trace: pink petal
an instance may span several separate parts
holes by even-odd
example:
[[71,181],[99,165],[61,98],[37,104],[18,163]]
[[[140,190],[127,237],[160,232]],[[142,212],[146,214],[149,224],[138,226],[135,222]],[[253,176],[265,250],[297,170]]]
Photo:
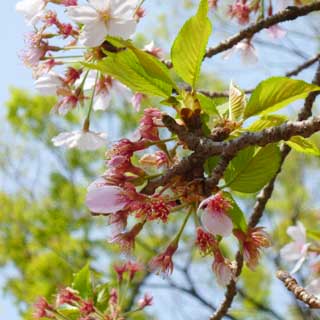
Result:
[[115,186],[108,185],[95,188],[91,186],[87,194],[86,200],[86,204],[90,211],[97,213],[114,213],[119,211],[123,209],[127,204],[127,202],[123,195],[123,190]]
[[232,232],[233,228],[233,224],[231,220],[227,215],[223,214],[212,214],[212,213],[205,210],[201,216],[201,220],[203,225],[206,230],[214,235],[229,236]]

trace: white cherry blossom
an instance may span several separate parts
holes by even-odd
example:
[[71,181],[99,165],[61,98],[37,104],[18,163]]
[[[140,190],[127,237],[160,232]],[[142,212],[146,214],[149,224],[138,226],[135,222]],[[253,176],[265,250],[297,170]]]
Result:
[[71,6],[67,9],[67,13],[72,20],[77,23],[83,24],[84,26],[80,36],[80,41],[84,46],[95,47],[103,43],[104,40],[107,35],[125,38],[126,39],[130,37],[135,31],[137,21],[133,18],[138,4],[138,0],[88,0],[88,5]]
[[77,148],[84,151],[92,151],[100,148],[105,146],[107,141],[106,140],[106,133],[98,133],[90,131],[77,130],[70,132],[63,132],[58,135],[51,140],[55,146],[63,146],[69,148]]
[[291,273],[295,273],[299,270],[306,259],[308,253],[308,249],[311,243],[307,243],[306,235],[306,231],[304,226],[301,222],[297,222],[297,225],[288,227],[287,233],[294,241],[286,245],[280,250],[280,254],[283,259],[292,262],[296,261],[295,265],[291,272]]
[[28,25],[34,25],[37,23],[41,16],[44,11],[44,9],[46,5],[46,1],[42,0],[21,0],[23,1],[19,1],[16,5],[16,11],[21,13],[23,14]]
[[46,74],[41,76],[34,82],[36,90],[41,94],[44,95],[56,95],[57,91],[59,87],[63,86],[63,79],[56,73],[52,71],[51,71]]

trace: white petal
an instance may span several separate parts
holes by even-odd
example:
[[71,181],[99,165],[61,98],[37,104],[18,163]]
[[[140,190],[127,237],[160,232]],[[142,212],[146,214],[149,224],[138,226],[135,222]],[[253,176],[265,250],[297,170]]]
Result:
[[16,11],[22,13],[25,17],[27,23],[33,25],[38,21],[43,12],[43,10],[45,6],[45,2],[42,0],[25,0],[18,2],[16,5]]
[[112,87],[112,88],[117,95],[122,97],[125,100],[129,102],[131,102],[132,95],[132,91],[126,86],[124,85],[120,82],[116,80],[113,80]]
[[111,99],[111,95],[107,92],[102,92],[94,96],[93,109],[95,111],[100,110],[105,111],[110,105]]
[[108,34],[107,29],[105,25],[102,21],[96,21],[96,22],[85,25],[79,39],[81,44],[82,44],[89,47],[96,47],[100,45],[104,42],[105,38]]
[[290,273],[293,274],[297,272],[302,266],[304,262],[306,259],[306,257],[304,256],[300,258],[297,262],[294,267],[291,271]]
[[135,31],[137,24],[137,23],[134,19],[128,20],[122,20],[120,21],[115,19],[111,19],[108,24],[108,33],[110,36],[121,37],[125,39],[128,39]]
[[132,19],[135,13],[135,11],[139,3],[139,0],[112,0],[111,3],[111,7],[112,15],[119,18],[126,19]]
[[82,134],[77,142],[76,147],[84,151],[93,151],[100,148],[105,146],[107,141],[106,140],[106,135],[103,133],[99,133],[87,132]]
[[66,12],[67,14],[74,22],[84,24],[93,23],[100,20],[100,17],[98,12],[93,8],[89,6],[72,6],[67,8]]
[[90,70],[86,77],[86,72],[82,72],[82,73],[79,78],[79,79],[76,80],[75,85],[77,87],[81,85],[84,80],[85,76],[86,78],[83,86],[83,90],[85,90],[85,91],[93,89],[94,86],[97,78],[97,75],[98,71],[94,70]]
[[306,241],[306,231],[304,226],[301,222],[297,222],[297,225],[288,227],[287,232],[288,235],[294,240],[301,244],[304,244]]
[[291,242],[283,247],[280,251],[280,254],[282,258],[288,261],[294,261],[300,259],[301,255],[301,246],[296,242]]
[[59,87],[63,85],[63,83],[60,77],[56,72],[50,71],[50,72],[38,78],[34,83],[35,83],[35,87],[38,92],[43,95],[56,95],[56,92]]
[[110,0],[89,0],[90,5],[91,5],[95,8],[100,11],[104,11],[109,10],[110,6]]

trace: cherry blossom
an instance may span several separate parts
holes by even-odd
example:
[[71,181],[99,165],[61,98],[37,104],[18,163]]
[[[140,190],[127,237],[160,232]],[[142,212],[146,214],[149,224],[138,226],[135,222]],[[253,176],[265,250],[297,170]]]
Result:
[[271,246],[271,240],[269,235],[264,231],[262,227],[257,227],[253,228],[250,228],[246,233],[240,230],[235,230],[234,233],[236,237],[237,237],[241,244],[243,249],[244,259],[250,269],[254,270],[257,265],[259,261],[261,248],[267,248]]
[[252,44],[250,40],[243,40],[235,45],[232,49],[228,50],[223,56],[224,59],[229,59],[232,54],[238,52],[241,54],[242,61],[246,64],[253,64],[257,62],[258,58],[257,53],[255,48]]
[[129,203],[129,199],[125,195],[125,191],[121,188],[116,186],[106,185],[101,185],[101,179],[99,179],[98,182],[94,182],[88,187],[88,191],[86,199],[86,204],[90,211],[97,213],[115,213],[119,211],[124,209]]
[[224,258],[220,251],[215,251],[215,259],[212,265],[212,269],[215,275],[216,275],[217,283],[222,286],[227,286],[225,285],[229,284],[232,279],[235,279],[235,275],[234,272],[235,268],[231,261],[227,260],[229,259]]
[[59,87],[63,86],[64,82],[62,78],[56,73],[52,71],[51,71],[46,74],[39,77],[35,82],[35,87],[38,92],[43,95],[56,95]]
[[149,267],[151,271],[160,274],[168,275],[172,274],[174,268],[172,258],[178,247],[177,243],[173,242],[166,249],[163,253],[161,253],[153,258],[152,259],[149,263]]
[[138,2],[135,0],[88,0],[89,4],[87,5],[72,6],[67,9],[67,13],[73,21],[84,25],[83,29],[80,35],[80,41],[84,46],[95,47],[101,45],[107,35],[124,38],[127,39],[134,33],[137,23],[134,17]]
[[19,1],[16,5],[16,11],[17,11],[23,14],[28,25],[35,25],[39,20],[44,11],[44,9],[46,5],[46,1],[44,0],[21,0],[23,1]]
[[281,257],[285,260],[292,262],[296,261],[295,265],[291,272],[291,273],[295,273],[299,270],[306,259],[308,253],[308,249],[311,243],[307,243],[306,236],[306,231],[304,226],[301,222],[297,222],[297,225],[288,227],[287,233],[294,241],[284,246],[280,251]]
[[221,193],[217,194],[209,197],[201,202],[199,206],[198,211],[201,215],[201,221],[203,225],[206,230],[214,235],[228,236],[232,233],[233,225],[232,221],[228,215],[228,211],[231,207],[230,203],[225,199],[223,197]]
[[105,146],[107,141],[106,140],[106,133],[98,133],[90,131],[77,130],[70,132],[63,132],[58,135],[51,140],[55,146],[63,146],[69,148],[77,148],[84,151],[92,151],[100,148]]

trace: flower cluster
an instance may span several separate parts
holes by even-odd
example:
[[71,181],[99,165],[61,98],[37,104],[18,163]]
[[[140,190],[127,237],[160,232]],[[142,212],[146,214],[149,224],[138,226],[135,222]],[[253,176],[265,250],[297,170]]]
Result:
[[126,286],[130,285],[134,279],[137,273],[143,270],[142,266],[136,262],[128,262],[120,264],[114,266],[114,270],[117,276],[118,287],[109,288],[105,285],[98,286],[88,293],[82,293],[75,289],[68,287],[60,289],[56,296],[55,300],[51,305],[44,297],[40,297],[34,306],[33,319],[60,319],[65,317],[70,311],[77,316],[79,320],[125,320],[133,314],[143,310],[147,307],[152,305],[153,301],[153,297],[147,293],[137,301],[136,307],[129,311],[124,312],[121,302],[124,298],[120,296],[123,291],[121,289],[124,278],[126,279]]
[[[107,44],[106,37],[111,36],[127,39],[134,34],[138,22],[144,15],[144,10],[140,5],[140,0],[100,0],[96,1],[90,0],[81,4],[76,0],[22,0],[16,4],[16,10],[24,15],[28,25],[32,26],[34,30],[26,36],[27,49],[22,52],[21,58],[26,65],[32,68],[35,81],[35,87],[41,95],[53,95],[58,97],[58,102],[52,111],[61,115],[66,114],[77,107],[88,108],[87,116],[83,123],[82,129],[69,132],[63,132],[52,139],[55,146],[63,146],[69,148],[78,148],[82,150],[95,150],[106,145],[106,133],[90,131],[90,121],[91,111],[104,111],[109,107],[113,96],[121,97],[125,101],[133,104],[135,108],[139,108],[144,95],[137,93],[133,95],[129,88],[109,76],[82,66],[79,62],[93,62],[106,56],[102,51]],[[151,42],[144,50],[154,56],[161,57],[163,52]],[[66,23],[60,20],[58,13],[62,10],[58,7],[65,8],[66,15],[70,20]],[[60,69],[65,66],[65,74],[57,73],[56,69]],[[76,54],[69,54],[72,50]]]

